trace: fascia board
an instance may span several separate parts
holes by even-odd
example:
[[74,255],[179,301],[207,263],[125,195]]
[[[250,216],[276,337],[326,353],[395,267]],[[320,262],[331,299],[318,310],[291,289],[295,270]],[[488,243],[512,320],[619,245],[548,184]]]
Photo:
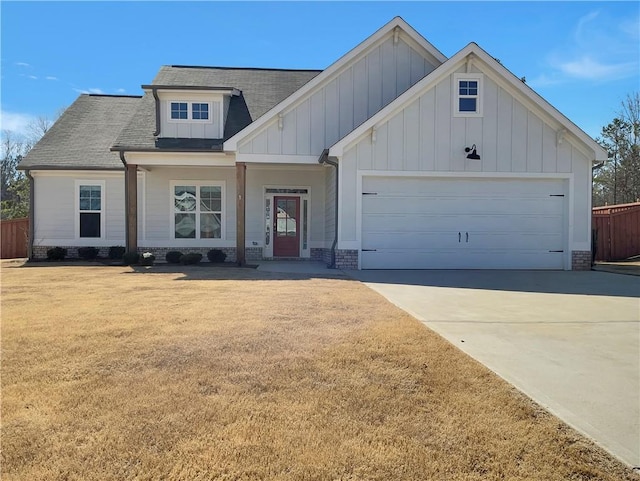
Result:
[[495,72],[499,79],[517,93],[527,98],[536,105],[541,112],[554,120],[572,134],[590,150],[594,151],[595,159],[590,160],[602,161],[607,159],[607,152],[598,143],[527,85],[475,43],[472,42],[457,53],[435,70],[400,96],[390,104],[335,144],[329,150],[329,157],[342,157],[345,150],[365,135],[368,130],[386,121],[409,104],[428,89],[453,72],[463,63],[468,55],[472,54]]
[[594,152],[595,158],[590,160],[602,161],[608,158],[606,150],[602,147],[579,127],[547,101],[539,94],[486,52],[476,44],[472,43],[474,47],[473,53],[488,66],[494,70],[499,76],[504,81],[513,89],[534,103],[543,113],[552,118],[580,141],[588,148]]
[[468,45],[405,92],[388,105],[340,140],[329,149],[329,157],[342,157],[344,151],[353,143],[357,141],[371,129],[384,122],[404,108],[429,88],[436,85],[439,81],[449,74],[459,65],[472,50],[470,45]]
[[239,142],[260,128],[275,120],[278,115],[323,84],[327,83],[344,68],[355,61],[361,55],[374,45],[393,33],[394,28],[399,27],[415,41],[438,60],[444,62],[446,57],[411,27],[401,17],[396,17],[348,52],[295,92],[225,142],[222,150],[229,151],[236,151]]

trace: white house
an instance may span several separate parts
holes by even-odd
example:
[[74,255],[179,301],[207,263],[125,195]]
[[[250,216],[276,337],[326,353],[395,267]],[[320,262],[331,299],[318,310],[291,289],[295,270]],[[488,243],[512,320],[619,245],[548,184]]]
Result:
[[368,269],[416,268],[533,269],[589,269],[591,257],[591,164],[606,159],[606,152],[579,128],[473,42],[448,59],[398,16],[323,71],[164,66],[141,97],[81,95],[21,163],[33,180],[32,225],[32,257],[45,257],[47,248],[126,245],[129,250],[204,252],[218,247],[240,263],[257,259],[285,258],[321,259],[339,268]]

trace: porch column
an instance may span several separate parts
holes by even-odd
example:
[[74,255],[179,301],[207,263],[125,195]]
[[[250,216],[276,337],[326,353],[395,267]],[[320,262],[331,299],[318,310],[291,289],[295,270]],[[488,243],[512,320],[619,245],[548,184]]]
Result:
[[242,162],[238,162],[236,165],[236,185],[237,191],[236,214],[236,257],[238,265],[242,266],[246,264],[245,253],[245,213],[246,205],[245,201],[246,193],[246,163]]
[[137,165],[126,164],[125,169],[125,189],[126,237],[126,252],[133,252],[137,251],[138,244],[137,225]]

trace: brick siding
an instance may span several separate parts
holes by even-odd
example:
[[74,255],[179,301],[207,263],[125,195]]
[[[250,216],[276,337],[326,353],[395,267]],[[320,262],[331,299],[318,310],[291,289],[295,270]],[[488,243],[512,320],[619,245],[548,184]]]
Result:
[[359,250],[350,250],[336,249],[336,268],[346,270],[358,270],[358,262]]
[[589,251],[572,251],[572,270],[591,270],[592,262],[592,253]]

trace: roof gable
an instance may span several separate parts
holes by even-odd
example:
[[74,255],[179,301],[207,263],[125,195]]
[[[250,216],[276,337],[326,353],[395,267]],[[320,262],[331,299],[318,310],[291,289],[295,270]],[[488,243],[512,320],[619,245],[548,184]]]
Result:
[[493,80],[516,97],[526,100],[529,107],[542,117],[549,119],[561,126],[595,155],[595,160],[606,160],[608,154],[599,144],[565,116],[495,59],[476,44],[472,42],[372,117],[332,146],[329,150],[328,155],[334,157],[341,157],[346,150],[378,125],[387,121],[398,112],[405,108],[428,90],[453,73],[470,58],[474,63],[481,62],[483,73],[489,72]]
[[239,141],[248,137],[257,130],[274,120],[286,110],[294,108],[297,103],[314,92],[320,89],[339,76],[341,72],[353,65],[369,51],[379,45],[391,36],[402,36],[404,40],[420,49],[423,54],[431,59],[435,65],[439,65],[446,60],[445,56],[400,17],[396,17],[331,65],[311,81],[276,105],[260,118],[239,132],[224,143],[224,150],[231,151],[237,150]]

